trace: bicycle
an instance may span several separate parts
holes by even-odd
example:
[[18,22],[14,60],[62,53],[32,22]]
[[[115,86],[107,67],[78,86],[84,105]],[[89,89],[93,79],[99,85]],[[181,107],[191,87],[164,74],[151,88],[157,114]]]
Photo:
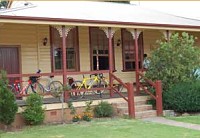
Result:
[[[83,79],[81,82],[80,80],[74,81],[70,84],[68,85],[70,85],[72,90],[78,90],[85,89],[89,90],[93,88],[106,88],[108,86],[108,82],[105,77],[104,77],[102,73],[98,74],[91,74],[90,77],[85,77],[83,74]],[[73,97],[77,97],[84,98],[85,94],[85,91],[81,91],[79,92],[71,92],[70,95],[73,99]],[[100,97],[102,97],[102,93],[106,90],[104,89],[100,90],[92,90],[93,93],[100,95]]]
[[[63,88],[63,86],[61,82],[59,81],[55,81],[51,78],[53,78],[53,76],[50,76],[48,80],[47,86],[42,85],[39,81],[41,76],[30,76],[28,82],[27,80],[28,84],[21,88],[21,83],[23,82],[27,82],[25,81],[15,80],[15,82],[7,87],[13,92],[16,97],[29,94],[32,93],[37,93],[35,92],[43,94],[45,92],[43,91],[49,92],[56,93],[60,92],[61,88]],[[40,73],[41,71],[42,70],[38,70],[37,73]]]
[[[16,97],[22,97],[20,96],[25,95],[30,91],[35,92],[33,93],[39,92],[43,92],[42,86],[41,88],[38,84],[37,86],[36,83],[38,76],[30,76],[28,81],[25,81],[15,80],[13,84],[9,84],[8,87],[14,94]],[[23,83],[24,82],[28,82],[28,84],[23,87],[21,87],[21,83]],[[41,70],[38,70],[37,73],[40,73]]]

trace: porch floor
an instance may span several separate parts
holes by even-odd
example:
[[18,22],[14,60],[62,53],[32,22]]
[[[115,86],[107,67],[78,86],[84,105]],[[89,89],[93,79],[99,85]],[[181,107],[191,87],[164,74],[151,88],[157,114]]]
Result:
[[[85,95],[84,98],[70,98],[69,100],[73,102],[78,102],[92,100],[99,100],[103,99],[101,100],[107,99],[122,98],[121,96],[116,93],[114,93],[113,97],[110,97],[109,93],[106,93],[102,94],[101,98],[100,95],[95,94]],[[48,104],[61,103],[60,98],[55,98],[51,96],[46,96],[48,97],[43,98],[43,104]],[[21,100],[17,99],[16,101],[19,106],[24,106],[26,105],[25,100],[26,99]],[[127,92],[123,92],[123,94],[126,98],[127,96]],[[139,95],[134,95],[137,96],[143,95],[145,94],[141,94]]]

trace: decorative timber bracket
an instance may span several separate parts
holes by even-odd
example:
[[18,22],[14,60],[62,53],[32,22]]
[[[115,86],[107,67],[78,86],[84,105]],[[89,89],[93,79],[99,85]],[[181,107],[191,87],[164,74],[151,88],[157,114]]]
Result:
[[[109,27],[99,27],[99,29],[103,30],[107,37],[108,39],[109,37]],[[113,38],[114,34],[118,29],[119,28],[111,28],[110,30],[111,38]]]
[[[63,26],[59,25],[60,26],[51,26],[54,27],[59,33],[60,37],[63,37],[63,31],[62,33],[63,29]],[[64,36],[67,37],[67,36],[71,29],[72,29],[76,26],[64,26],[65,30],[64,31]]]

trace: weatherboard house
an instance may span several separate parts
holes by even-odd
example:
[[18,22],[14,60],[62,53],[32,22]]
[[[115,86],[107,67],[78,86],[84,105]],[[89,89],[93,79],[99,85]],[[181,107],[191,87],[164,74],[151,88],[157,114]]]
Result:
[[[151,54],[149,53],[156,48],[156,40],[164,38],[168,41],[172,32],[186,32],[200,38],[200,20],[181,17],[151,10],[136,5],[110,2],[60,1],[14,1],[9,3],[8,9],[0,9],[0,69],[5,69],[11,82],[17,78],[24,80],[30,75],[34,75],[39,68],[42,76],[54,75],[56,79],[61,80],[65,85],[67,82],[67,77],[71,76],[75,79],[82,79],[82,74],[103,73],[109,78],[111,83],[113,83],[111,78],[118,78],[124,83],[129,82],[138,84],[139,77],[139,73],[142,69],[143,53]],[[198,39],[195,44],[200,45],[200,41]]]

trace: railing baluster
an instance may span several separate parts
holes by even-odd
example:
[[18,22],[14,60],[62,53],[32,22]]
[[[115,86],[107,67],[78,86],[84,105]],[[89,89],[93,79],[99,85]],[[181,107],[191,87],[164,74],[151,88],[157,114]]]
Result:
[[157,81],[156,82],[156,102],[157,116],[162,116],[163,114],[162,98],[162,84],[160,80],[159,80]]
[[135,112],[134,97],[133,84],[129,83],[127,83],[128,89],[128,105],[129,117],[131,118],[135,118]]

